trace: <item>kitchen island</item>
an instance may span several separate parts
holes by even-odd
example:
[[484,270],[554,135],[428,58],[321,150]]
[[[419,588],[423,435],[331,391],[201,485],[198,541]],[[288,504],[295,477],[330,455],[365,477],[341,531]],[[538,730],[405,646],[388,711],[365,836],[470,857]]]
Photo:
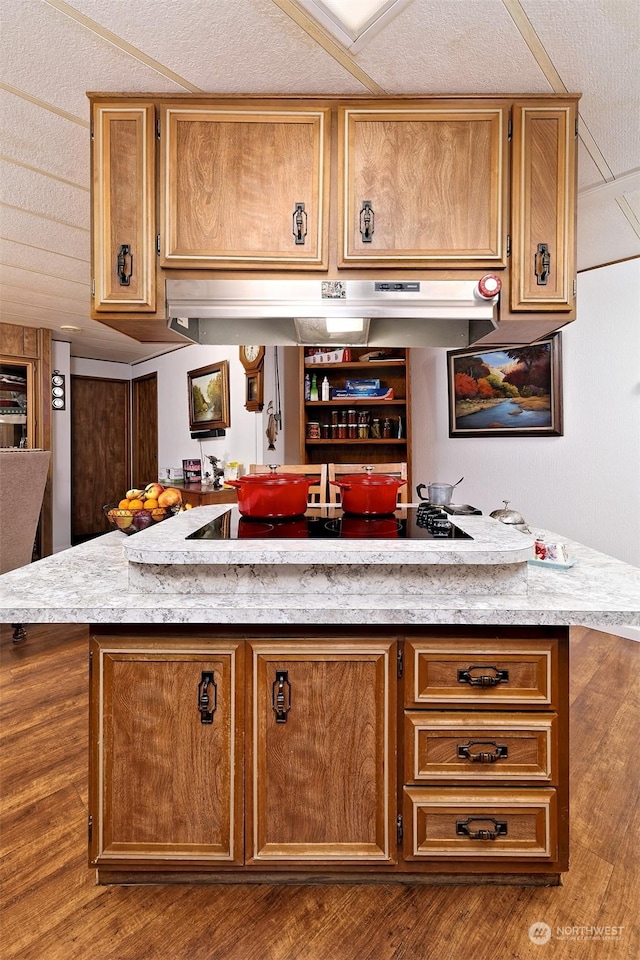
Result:
[[101,882],[317,880],[557,883],[568,866],[568,681],[569,625],[587,623],[640,625],[640,570],[575,543],[568,543],[574,566],[564,570],[531,566],[534,539],[486,517],[456,517],[455,523],[472,538],[457,541],[185,539],[203,526],[237,523],[236,508],[213,506],[185,512],[131,538],[115,532],[0,577],[0,608],[5,621],[92,623],[90,647],[91,681],[90,855]]

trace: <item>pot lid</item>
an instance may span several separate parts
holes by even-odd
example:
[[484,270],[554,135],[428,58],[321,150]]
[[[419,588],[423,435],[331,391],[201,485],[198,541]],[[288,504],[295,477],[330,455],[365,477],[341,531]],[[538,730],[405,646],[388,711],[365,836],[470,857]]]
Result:
[[504,508],[493,511],[490,515],[491,517],[499,520],[504,523],[511,524],[526,524],[526,522],[521,514],[514,510],[508,508],[509,500],[503,500]]
[[314,482],[314,478],[303,475],[271,472],[273,473],[254,474],[244,475],[238,478],[238,482],[263,486],[267,485],[270,486],[289,485],[293,483],[300,484],[309,484]]
[[395,476],[380,474],[344,474],[335,483],[347,483],[351,485],[356,484],[372,486],[388,486],[392,484],[399,486],[407,481]]

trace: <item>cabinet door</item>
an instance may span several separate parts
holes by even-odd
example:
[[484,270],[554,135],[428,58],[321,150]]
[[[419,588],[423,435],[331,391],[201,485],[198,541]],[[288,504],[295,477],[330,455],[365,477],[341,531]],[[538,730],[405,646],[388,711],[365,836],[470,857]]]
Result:
[[143,864],[149,869],[182,863],[201,866],[242,863],[242,706],[238,694],[242,647],[235,641],[199,641],[186,638],[182,642],[108,637],[92,640],[91,725],[91,809],[93,820],[90,862],[98,865]]
[[576,103],[563,106],[533,105],[515,105],[513,119],[513,173],[512,186],[513,234],[511,300],[511,310],[559,311],[572,309],[574,305],[575,257]]
[[162,175],[162,265],[171,266],[254,268],[258,266],[281,265],[326,268],[328,141],[328,110],[322,109],[305,111],[244,109],[232,106],[216,109],[163,107]]
[[153,105],[131,103],[116,105],[93,103],[93,268],[94,284],[93,311],[137,313],[154,312],[156,303],[155,276],[155,110]]
[[395,737],[395,643],[391,641],[299,640],[284,641],[257,641],[252,643],[251,691],[248,695],[251,728],[247,774],[247,862],[393,862],[396,782]]
[[342,108],[340,114],[341,219],[342,223],[341,264],[434,265],[505,265],[505,168],[507,127],[507,107],[451,107],[396,109],[368,109]]

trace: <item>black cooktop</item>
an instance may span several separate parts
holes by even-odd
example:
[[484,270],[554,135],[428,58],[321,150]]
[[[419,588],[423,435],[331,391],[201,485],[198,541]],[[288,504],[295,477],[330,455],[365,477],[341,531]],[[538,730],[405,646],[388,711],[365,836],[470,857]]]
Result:
[[417,507],[401,507],[393,514],[370,517],[344,513],[341,508],[324,506],[310,508],[303,516],[278,520],[261,520],[242,517],[236,509],[230,509],[189,535],[186,539],[201,540],[278,539],[339,539],[472,540],[471,536],[456,526],[445,512],[422,504]]

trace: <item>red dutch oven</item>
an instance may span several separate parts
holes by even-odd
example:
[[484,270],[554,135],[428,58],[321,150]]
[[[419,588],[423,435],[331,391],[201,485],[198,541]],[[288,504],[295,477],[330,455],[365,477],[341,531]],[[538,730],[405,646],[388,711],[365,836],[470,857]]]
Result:
[[329,481],[341,489],[342,506],[345,513],[363,515],[371,515],[392,514],[397,508],[397,490],[408,481],[390,475],[380,474],[347,474],[342,479]]
[[303,515],[307,511],[309,486],[315,482],[314,478],[295,474],[248,474],[235,480],[224,481],[228,485],[237,489],[238,509],[241,515],[252,518],[263,519],[277,519],[297,517]]

